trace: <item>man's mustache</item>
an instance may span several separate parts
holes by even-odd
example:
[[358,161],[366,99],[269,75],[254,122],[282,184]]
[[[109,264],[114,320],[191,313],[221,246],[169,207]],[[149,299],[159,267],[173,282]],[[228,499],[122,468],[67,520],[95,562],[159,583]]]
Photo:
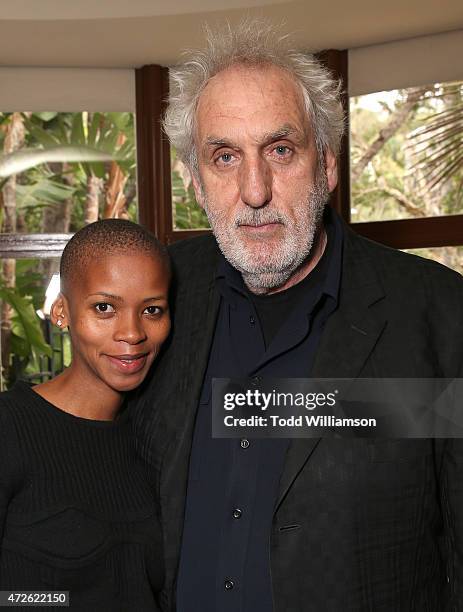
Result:
[[234,224],[236,228],[243,225],[257,226],[274,223],[278,223],[286,226],[286,218],[277,211],[261,210],[252,210],[235,218]]

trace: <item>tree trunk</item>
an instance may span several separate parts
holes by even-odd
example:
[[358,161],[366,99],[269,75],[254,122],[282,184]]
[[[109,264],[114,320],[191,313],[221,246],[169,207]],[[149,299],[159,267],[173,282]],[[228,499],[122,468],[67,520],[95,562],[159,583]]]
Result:
[[[51,204],[44,209],[42,224],[42,229],[43,233],[69,233],[70,229],[71,219],[73,204],[73,198],[71,197],[61,202]],[[54,174],[62,177],[62,182],[71,187],[74,186],[73,175],[68,173],[69,165],[65,163],[58,163],[54,164],[49,164]],[[40,269],[47,283],[53,274],[59,272],[59,259],[41,259]]]
[[85,225],[92,223],[98,220],[99,212],[99,196],[101,188],[101,179],[92,174],[87,177],[87,193],[84,211],[84,221]]
[[407,98],[403,103],[390,117],[388,122],[382,130],[380,130],[378,137],[369,145],[367,149],[351,170],[351,182],[357,181],[368,164],[383,147],[390,138],[394,135],[407,119],[421,97],[429,88],[421,87],[409,90]]
[[[122,170],[116,161],[112,161],[109,170],[109,178],[105,185],[105,204],[103,218],[128,218],[126,207],[127,201],[124,194],[124,190],[128,177]],[[117,141],[118,148],[124,144],[126,137],[123,133],[119,133]]]
[[[9,177],[2,189],[3,221],[2,226],[2,232],[7,233],[16,233],[17,229],[16,210],[16,175]],[[1,308],[1,364],[6,377],[8,377],[10,356],[12,317],[13,311],[10,305],[3,301]],[[19,113],[13,113],[10,120],[5,137],[3,150],[6,155],[18,150],[23,146],[25,137],[25,130],[22,115]],[[2,263],[2,277],[4,285],[8,287],[15,287],[16,263],[15,259],[4,259]]]

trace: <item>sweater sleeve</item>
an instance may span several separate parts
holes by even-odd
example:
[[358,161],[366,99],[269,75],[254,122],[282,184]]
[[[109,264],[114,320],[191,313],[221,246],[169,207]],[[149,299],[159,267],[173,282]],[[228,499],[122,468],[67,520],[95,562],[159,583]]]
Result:
[[17,488],[21,470],[21,461],[16,428],[12,417],[10,413],[10,407],[0,397],[0,554],[1,552],[1,544],[3,537],[4,526],[10,500]]

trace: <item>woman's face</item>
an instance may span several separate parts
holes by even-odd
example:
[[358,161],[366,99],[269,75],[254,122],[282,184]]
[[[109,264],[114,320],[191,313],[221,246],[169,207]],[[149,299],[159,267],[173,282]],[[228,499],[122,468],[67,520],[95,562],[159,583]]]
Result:
[[69,326],[73,356],[70,368],[86,385],[104,385],[118,392],[130,391],[142,382],[170,331],[170,319],[168,307],[169,278],[164,265],[152,255],[135,253],[130,255],[109,255],[86,266],[65,296],[56,302],[52,311],[52,320],[61,319],[64,326]]

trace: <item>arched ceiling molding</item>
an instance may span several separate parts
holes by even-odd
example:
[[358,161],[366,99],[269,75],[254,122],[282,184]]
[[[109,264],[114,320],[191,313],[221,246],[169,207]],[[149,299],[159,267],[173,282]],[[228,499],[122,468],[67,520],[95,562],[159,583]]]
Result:
[[[247,16],[265,17],[276,23],[284,22],[286,31],[293,32],[296,47],[309,51],[318,51],[324,49],[350,49],[463,28],[463,2],[459,0],[391,0],[387,2],[372,2],[368,0],[337,0],[309,3],[305,0],[228,0],[219,3],[215,0],[176,1],[168,0],[152,0],[153,13],[162,6],[171,8],[164,14],[138,15],[142,1],[112,0],[114,11],[107,17],[92,18],[95,12],[108,6],[109,0],[94,3],[93,9],[85,10],[86,2],[59,2],[60,7],[51,19],[36,19],[37,12],[48,5],[46,0],[17,0],[8,12],[9,18],[0,20],[0,60],[3,66],[28,66],[136,68],[147,64],[173,65],[179,61],[185,48],[195,48],[204,44],[203,28],[205,23],[224,23],[227,19],[232,26]],[[24,7],[21,19],[11,19],[20,8]],[[132,16],[122,16],[122,1]],[[74,15],[72,19],[59,19],[63,12]],[[29,12],[24,9],[33,4],[36,10]]]
[[[164,0],[113,0],[80,0],[76,2],[64,2],[60,0],[20,0],[9,5],[8,10],[2,15],[2,19],[11,20],[46,21],[56,21],[106,19],[118,19],[144,17],[157,17],[167,15],[192,14],[217,11],[217,0]],[[263,7],[279,3],[294,3],[294,0],[220,0],[220,11],[239,9],[243,10],[251,8]]]

